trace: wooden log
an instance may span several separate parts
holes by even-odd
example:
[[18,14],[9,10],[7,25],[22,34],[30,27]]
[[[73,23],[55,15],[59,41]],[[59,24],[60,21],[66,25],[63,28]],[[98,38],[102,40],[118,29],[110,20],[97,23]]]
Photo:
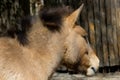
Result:
[[117,43],[118,49],[118,53],[117,57],[118,55],[119,64],[120,66],[120,0],[118,0],[114,3],[116,3],[116,15],[117,19],[116,17],[117,21],[117,25],[116,27],[117,35]]
[[96,50],[98,51],[96,51],[99,57],[100,61],[100,66],[103,66],[104,64],[103,50],[102,46],[101,35],[102,37],[101,32],[100,19],[100,13],[99,0],[94,0],[93,4],[94,2],[94,11],[93,9],[94,13],[94,17],[95,27],[95,36],[96,40],[95,38],[96,42]]
[[116,15],[117,11],[116,13],[117,7],[117,0],[111,0],[111,17],[112,25],[113,29],[112,27],[113,31],[112,35],[114,36],[112,36],[113,40],[113,46],[114,54],[110,55],[111,59],[111,64],[112,66],[119,65],[119,59],[118,52],[118,48],[117,35],[117,16]]
[[108,52],[109,66],[115,65],[115,61],[116,63],[115,58],[113,46],[114,42],[113,44],[113,28],[111,18],[112,18],[111,9],[111,1],[110,0],[106,0],[105,3],[106,19],[107,32],[106,30],[107,34],[107,37],[106,35],[107,39]]
[[95,31],[94,20],[94,16],[93,7],[94,9],[93,4],[93,0],[87,0],[88,5],[87,3],[88,9],[88,22],[89,32],[89,36],[90,40],[89,38],[91,44],[94,49],[95,47]]
[[104,60],[103,58],[104,64],[104,66],[109,66],[109,62],[108,55],[109,57],[108,53],[109,55],[108,48],[107,44],[108,46],[107,41],[107,33],[106,22],[106,18],[105,20],[106,15],[104,14],[106,14],[105,9],[105,1],[104,0],[100,0],[100,4],[99,2],[100,6],[100,22],[101,36],[101,40],[102,44],[103,54]]

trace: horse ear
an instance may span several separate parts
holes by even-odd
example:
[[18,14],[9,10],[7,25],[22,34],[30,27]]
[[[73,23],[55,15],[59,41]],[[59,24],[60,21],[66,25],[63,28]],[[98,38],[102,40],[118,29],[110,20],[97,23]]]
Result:
[[79,8],[70,14],[66,19],[70,26],[73,27],[74,27],[75,22],[76,22],[81,11],[84,5],[83,3]]

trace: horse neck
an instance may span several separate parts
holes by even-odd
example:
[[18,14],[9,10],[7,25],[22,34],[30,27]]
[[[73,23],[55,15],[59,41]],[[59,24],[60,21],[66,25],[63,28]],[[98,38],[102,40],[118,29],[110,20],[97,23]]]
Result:
[[[40,20],[37,20],[32,26],[29,32],[27,33],[28,37],[27,37],[29,41],[28,45],[25,47],[29,47],[27,48],[29,49],[32,56],[33,57],[38,58],[37,61],[38,59],[38,63],[41,63],[43,67],[42,67],[46,74],[46,75],[48,74],[49,76],[60,63],[61,60],[63,56],[64,50],[63,45],[63,41],[61,35],[60,37],[60,33],[56,32],[58,33],[54,33],[50,31],[45,27],[42,24]],[[32,59],[34,58],[30,58]]]
[[[49,37],[50,37],[50,32],[47,28],[43,26],[42,21],[41,23],[40,19],[35,20],[37,21],[32,21],[35,23],[32,23],[32,26],[30,30],[27,34],[27,38],[29,42],[29,45],[31,48],[34,47],[37,49],[37,47],[41,47],[42,49],[43,46],[40,45],[46,45]],[[39,49],[40,49],[40,48],[39,48]]]

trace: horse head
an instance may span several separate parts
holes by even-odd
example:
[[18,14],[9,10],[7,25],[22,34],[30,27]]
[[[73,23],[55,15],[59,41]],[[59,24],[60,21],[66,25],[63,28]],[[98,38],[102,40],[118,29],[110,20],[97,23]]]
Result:
[[75,23],[82,9],[83,5],[81,7],[76,10],[68,16],[65,18],[64,25],[67,29],[65,29],[69,31],[66,31],[68,34],[66,38],[65,47],[66,45],[66,51],[64,55],[63,64],[67,66],[68,67],[81,72],[81,71],[86,73],[86,75],[90,76],[95,74],[98,69],[99,65],[99,61],[98,57],[97,57],[95,52],[91,47],[88,41],[88,39],[87,41],[84,37],[88,36],[87,35],[86,31],[81,27],[80,26],[76,26]]

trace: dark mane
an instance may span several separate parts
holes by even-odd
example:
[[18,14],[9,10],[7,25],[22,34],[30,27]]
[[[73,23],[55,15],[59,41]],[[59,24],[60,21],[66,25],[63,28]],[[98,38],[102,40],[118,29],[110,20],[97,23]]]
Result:
[[19,29],[15,32],[15,36],[16,35],[19,42],[23,45],[27,44],[28,42],[27,36],[27,32],[28,32],[32,25],[32,21],[31,23],[32,19],[32,17],[31,16],[27,16],[23,18],[22,18],[20,22],[20,24],[18,24]]
[[[68,7],[64,7],[50,8],[43,7],[39,12],[39,17],[46,28],[47,27],[50,31],[55,32],[53,31],[58,31],[60,30],[62,25],[62,21],[63,17],[68,16],[72,11],[73,10]],[[6,34],[3,35],[6,36],[13,38],[17,37],[17,38],[20,43],[20,44],[24,45],[28,43],[27,37],[27,33],[31,27],[34,22],[31,22],[33,21],[31,20],[36,18],[33,16],[25,16],[27,17],[23,17],[17,24],[14,28],[15,28],[14,30],[12,26],[12,29],[9,29]]]
[[39,14],[39,18],[40,17],[44,25],[48,27],[46,28],[48,28],[53,31],[58,30],[56,31],[60,30],[60,26],[62,26],[62,21],[63,17],[68,16],[72,11],[73,10],[68,7],[62,7],[52,8],[44,7],[40,10]]

